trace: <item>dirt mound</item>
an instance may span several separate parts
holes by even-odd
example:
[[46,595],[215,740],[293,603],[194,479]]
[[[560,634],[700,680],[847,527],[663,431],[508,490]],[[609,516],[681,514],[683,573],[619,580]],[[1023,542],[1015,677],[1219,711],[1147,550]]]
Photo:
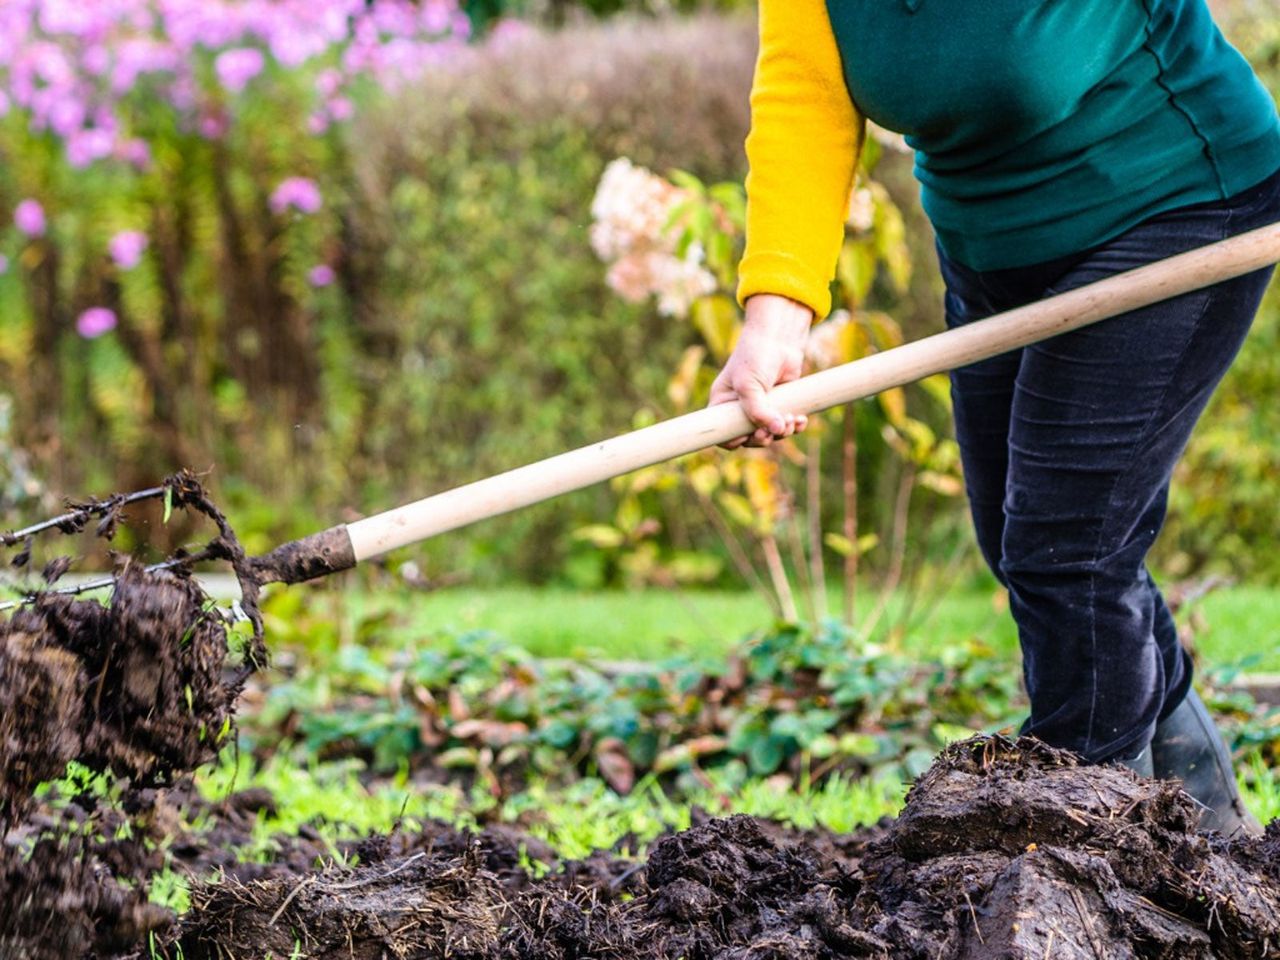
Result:
[[239,955],[242,944],[245,956],[305,956],[319,960],[380,960],[384,957],[430,956],[480,960],[494,955],[500,931],[502,893],[496,879],[482,869],[477,846],[473,846],[459,858],[433,858],[425,852],[363,866],[353,871],[333,870],[298,878],[258,881],[246,884],[231,880],[196,894],[192,912],[201,919],[182,941],[183,955],[193,960]]
[[656,842],[630,897],[611,896],[608,872],[589,874],[584,883],[566,883],[564,869],[539,879],[498,878],[486,864],[477,840],[459,852],[435,841],[412,851],[404,840],[375,843],[372,860],[356,867],[248,884],[226,883],[200,887],[180,941],[184,956],[194,958],[299,950],[313,958],[452,956],[467,958],[685,958],[691,960],[882,958],[897,960],[1041,960],[1045,957],[1241,960],[1274,956],[1280,949],[1280,827],[1259,840],[1228,841],[1196,835],[1194,802],[1169,785],[1139,780],[1126,770],[1084,766],[1033,741],[980,738],[950,748],[914,787],[900,819],[848,842],[786,832],[747,817],[710,820]]
[[1121,768],[1079,766],[1074,757],[1028,740],[989,738],[965,742],[946,751],[910,792],[902,816],[883,839],[871,844],[860,868],[862,887],[855,906],[861,922],[893,949],[892,957],[1019,958],[1253,958],[1273,955],[1280,946],[1280,887],[1258,867],[1262,841],[1228,842],[1194,833],[1198,815],[1192,800],[1171,785],[1141,780]]

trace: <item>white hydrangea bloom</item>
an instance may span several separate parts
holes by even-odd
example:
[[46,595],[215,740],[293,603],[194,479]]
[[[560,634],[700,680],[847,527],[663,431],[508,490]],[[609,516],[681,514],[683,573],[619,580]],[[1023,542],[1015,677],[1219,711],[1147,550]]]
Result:
[[640,302],[653,295],[657,298],[659,311],[665,315],[683,317],[699,297],[715,292],[716,279],[704,266],[705,254],[700,244],[690,244],[682,257],[676,254],[677,232],[668,229],[674,209],[687,198],[684,191],[623,157],[609,164],[602,177],[592,204],[593,224],[589,233],[593,249],[602,260],[611,264],[605,279],[611,288],[629,302]]

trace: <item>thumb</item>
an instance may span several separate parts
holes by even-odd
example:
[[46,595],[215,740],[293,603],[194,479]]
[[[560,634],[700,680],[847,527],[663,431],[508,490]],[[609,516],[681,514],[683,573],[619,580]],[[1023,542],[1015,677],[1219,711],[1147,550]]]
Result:
[[749,376],[735,386],[742,408],[752,422],[776,435],[783,435],[786,431],[786,420],[774,405],[768,402],[768,391],[760,381]]

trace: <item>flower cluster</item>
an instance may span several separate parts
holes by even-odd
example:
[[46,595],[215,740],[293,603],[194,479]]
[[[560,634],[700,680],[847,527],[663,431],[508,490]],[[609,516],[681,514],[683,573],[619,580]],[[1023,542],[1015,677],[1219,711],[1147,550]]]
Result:
[[313,133],[353,114],[347,87],[366,76],[382,87],[395,86],[457,56],[470,34],[469,22],[456,0],[199,0],[6,0],[0,6],[0,116],[15,108],[28,111],[33,130],[52,132],[63,144],[68,161],[77,168],[110,158],[146,167],[151,155],[145,141],[131,134],[126,99],[139,88],[169,104],[198,133],[211,139],[225,133],[228,100],[242,93],[274,64],[289,71],[313,63],[327,67],[316,81],[316,109],[308,124]]
[[[114,174],[135,175],[151,167],[153,151],[165,149],[149,137],[158,129],[213,140],[227,135],[243,102],[277,97],[273,84],[287,83],[306,98],[294,121],[299,135],[318,135],[355,115],[355,93],[391,89],[466,55],[471,23],[457,0],[0,0],[0,117],[19,113],[24,131],[58,144],[67,164],[75,170],[106,162]],[[21,243],[49,242],[57,223],[58,198],[19,195],[12,210],[13,236]],[[321,185],[306,175],[279,178],[267,202],[277,216],[312,215],[324,206]],[[104,253],[119,272],[134,270],[142,263],[150,240],[140,229],[123,229],[111,237]],[[96,338],[117,327],[116,313],[96,305],[80,314],[75,327],[84,338]],[[335,282],[333,268],[319,263],[307,277],[317,289]]]
[[610,264],[606,279],[612,290],[631,302],[639,302],[652,295],[657,297],[659,310],[665,315],[685,317],[694,301],[716,290],[716,278],[705,268],[703,250],[696,244],[690,244],[681,256],[678,252],[678,225],[673,223],[680,205],[688,198],[684,190],[621,157],[607,166],[592,204],[593,223],[590,234],[593,249],[602,260]]

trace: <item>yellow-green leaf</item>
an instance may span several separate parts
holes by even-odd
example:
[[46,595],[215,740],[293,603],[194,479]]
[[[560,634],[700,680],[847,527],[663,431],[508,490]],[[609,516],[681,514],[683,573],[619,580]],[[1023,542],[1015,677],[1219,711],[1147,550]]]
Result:
[[756,518],[749,501],[741,495],[727,491],[722,491],[718,498],[719,503],[731,520],[740,525],[746,527],[754,526]]
[[623,544],[626,536],[617,528],[604,524],[593,524],[579,528],[572,533],[573,539],[588,542],[597,547],[604,549],[615,548]]
[[883,391],[878,398],[881,406],[889,422],[898,428],[903,428],[907,422],[906,407],[906,398],[904,390],[899,387]]
[[735,343],[739,326],[739,315],[736,303],[725,296],[716,295],[701,298],[694,303],[691,312],[693,323],[709,349],[712,356],[722,363],[728,357]]

